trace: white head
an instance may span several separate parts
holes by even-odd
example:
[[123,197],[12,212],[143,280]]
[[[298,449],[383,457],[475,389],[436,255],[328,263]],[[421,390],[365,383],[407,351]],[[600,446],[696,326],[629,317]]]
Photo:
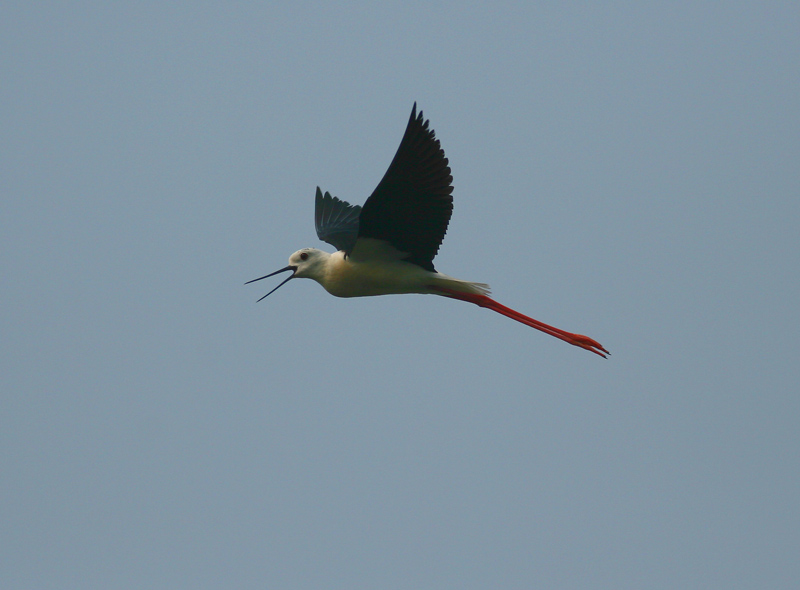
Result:
[[317,280],[323,275],[326,262],[331,257],[330,253],[313,248],[304,248],[293,253],[290,257],[288,266],[279,270],[264,276],[247,282],[247,284],[267,278],[286,271],[292,271],[292,275],[287,278],[258,301],[262,300],[293,278],[309,278]]
[[293,278],[310,278],[315,279],[322,275],[325,264],[330,257],[330,253],[313,248],[304,248],[292,254],[289,259],[289,266],[294,268],[294,273]]

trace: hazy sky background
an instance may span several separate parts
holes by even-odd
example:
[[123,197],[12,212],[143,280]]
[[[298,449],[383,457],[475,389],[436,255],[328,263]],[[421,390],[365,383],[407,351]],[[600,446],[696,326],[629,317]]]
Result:
[[[56,3],[4,2],[0,10],[0,585],[4,590],[143,588],[397,589],[664,588],[795,588],[800,575],[800,359],[800,10],[796,2],[403,3],[306,3]],[[448,275],[490,283],[497,300],[545,322],[597,338],[614,354],[608,361],[473,305],[424,295],[337,300],[312,281],[293,281],[260,304],[254,302],[280,279],[244,286],[243,282],[284,266],[293,250],[319,244],[312,225],[315,186],[361,204],[382,176],[399,143],[414,101],[424,110],[452,165],[456,211],[435,265]]]

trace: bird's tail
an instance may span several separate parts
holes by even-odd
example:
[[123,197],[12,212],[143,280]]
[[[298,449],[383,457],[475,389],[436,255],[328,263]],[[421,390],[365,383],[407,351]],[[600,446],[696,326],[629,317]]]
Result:
[[439,273],[435,273],[430,282],[432,290],[441,294],[442,288],[446,291],[455,291],[461,293],[466,293],[470,294],[488,296],[491,292],[490,285],[483,283],[471,282],[458,279]]

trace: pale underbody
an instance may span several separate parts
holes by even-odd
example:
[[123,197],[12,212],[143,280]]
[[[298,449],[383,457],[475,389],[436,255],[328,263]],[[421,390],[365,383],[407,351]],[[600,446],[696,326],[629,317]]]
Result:
[[[354,297],[393,294],[420,293],[425,294],[437,293],[436,286],[460,292],[484,295],[489,293],[488,285],[459,280],[437,272],[428,271],[417,265],[406,262],[400,258],[404,255],[383,241],[361,238],[349,257],[342,251],[330,253],[314,249],[306,249],[296,252],[290,259],[290,264],[298,267],[294,277],[315,279],[331,294],[338,297]],[[308,255],[305,261],[300,257],[304,254]]]

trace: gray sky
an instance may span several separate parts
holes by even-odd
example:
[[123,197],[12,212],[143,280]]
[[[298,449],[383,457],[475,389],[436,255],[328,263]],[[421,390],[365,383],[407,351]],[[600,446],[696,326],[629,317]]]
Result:
[[[0,490],[0,586],[6,590],[63,588],[467,588],[794,588],[800,575],[799,441],[800,221],[800,10],[795,2],[681,3],[363,3],[340,9],[301,2],[282,9],[256,3],[4,3],[0,11],[0,295]],[[614,354],[607,361],[476,306],[432,296],[334,299],[312,281],[293,281],[259,305],[254,301],[278,282],[242,283],[282,267],[297,248],[320,245],[312,228],[315,186],[361,204],[380,179],[396,150],[414,100],[425,111],[451,162],[456,211],[435,265],[448,275],[490,283],[497,300],[545,322],[597,338]]]

